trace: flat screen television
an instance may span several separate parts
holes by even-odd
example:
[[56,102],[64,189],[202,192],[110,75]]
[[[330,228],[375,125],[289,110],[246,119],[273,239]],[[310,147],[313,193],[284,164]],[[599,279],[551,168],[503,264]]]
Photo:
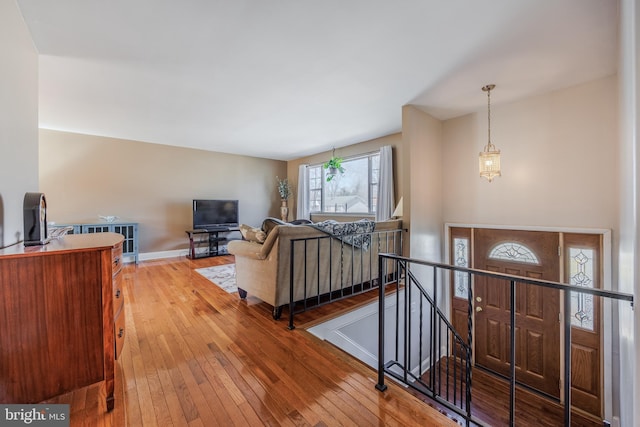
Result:
[[212,229],[233,227],[237,227],[239,222],[238,205],[238,200],[205,200],[199,199],[193,201],[193,229]]

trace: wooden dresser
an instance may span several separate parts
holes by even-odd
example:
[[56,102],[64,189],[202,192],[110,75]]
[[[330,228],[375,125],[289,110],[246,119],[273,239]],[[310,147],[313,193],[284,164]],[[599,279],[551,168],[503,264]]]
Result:
[[124,297],[120,275],[123,235],[112,233],[90,234],[68,235],[42,246],[25,247],[20,244],[0,251],[0,403],[35,403],[104,380],[107,410],[113,410],[115,362],[124,342]]

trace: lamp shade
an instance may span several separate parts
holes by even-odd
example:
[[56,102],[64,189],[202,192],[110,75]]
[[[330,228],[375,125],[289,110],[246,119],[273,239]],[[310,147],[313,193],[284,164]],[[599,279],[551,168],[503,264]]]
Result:
[[479,155],[479,169],[480,177],[484,177],[490,182],[496,177],[501,176],[500,152],[491,142],[491,113],[490,92],[495,88],[495,84],[488,84],[481,89],[487,93],[487,101],[488,137],[487,144]]
[[480,176],[488,179],[490,183],[494,177],[501,176],[500,154],[500,150],[496,150],[495,146],[492,145],[494,144],[490,144],[485,147],[484,151],[480,152],[479,157],[479,168]]
[[404,216],[403,215],[403,197],[401,197],[393,213],[392,214],[392,218],[396,218]]

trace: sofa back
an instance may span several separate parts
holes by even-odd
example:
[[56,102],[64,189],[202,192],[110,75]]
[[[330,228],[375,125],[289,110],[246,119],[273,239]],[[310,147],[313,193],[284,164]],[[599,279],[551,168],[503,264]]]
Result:
[[294,289],[294,302],[331,292],[353,292],[354,287],[362,283],[369,283],[378,276],[378,254],[382,252],[401,253],[402,241],[402,220],[389,220],[375,223],[375,228],[371,235],[370,247],[366,249],[349,244],[343,239],[334,237],[309,225],[279,225],[270,232],[264,245],[271,246],[270,251],[277,251],[278,265],[276,275],[276,306],[289,304],[290,280],[293,261]]

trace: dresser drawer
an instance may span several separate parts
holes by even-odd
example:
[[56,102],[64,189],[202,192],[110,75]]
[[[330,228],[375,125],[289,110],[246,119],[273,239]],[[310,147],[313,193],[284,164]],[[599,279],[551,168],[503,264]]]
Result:
[[124,293],[122,280],[120,274],[113,277],[113,312],[115,317],[118,313],[123,308],[124,304]]
[[112,272],[114,275],[118,273],[121,269],[121,268],[123,261],[123,249],[122,244],[118,245],[112,249]]
[[115,321],[115,331],[114,329],[115,337],[115,358],[118,359],[124,344],[125,340],[125,317],[124,308],[116,314]]

